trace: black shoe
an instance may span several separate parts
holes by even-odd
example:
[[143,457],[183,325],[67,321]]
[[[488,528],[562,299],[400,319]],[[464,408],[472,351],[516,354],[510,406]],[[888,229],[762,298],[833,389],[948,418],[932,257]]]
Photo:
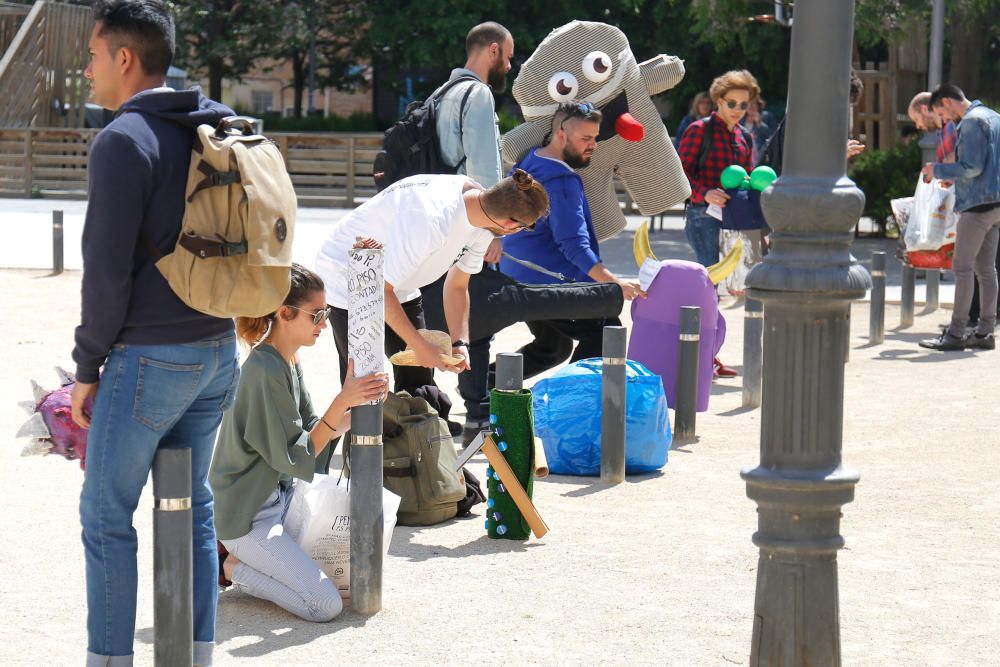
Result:
[[993,334],[986,334],[982,335],[977,333],[965,339],[966,347],[988,350],[995,350],[995,339]]
[[918,343],[920,347],[940,351],[955,351],[965,349],[968,338],[959,338],[952,335],[946,331],[936,338],[923,340]]
[[[972,335],[978,325],[978,320],[971,321],[966,327],[966,336]],[[951,325],[950,322],[939,324],[939,329],[941,333],[945,333],[949,331]]]
[[447,422],[451,437],[456,437],[463,433],[463,426],[457,422],[449,420]]

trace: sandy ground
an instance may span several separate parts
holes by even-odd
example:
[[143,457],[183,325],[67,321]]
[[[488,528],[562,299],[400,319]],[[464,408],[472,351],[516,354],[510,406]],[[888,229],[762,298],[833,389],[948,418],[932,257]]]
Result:
[[[329,624],[306,623],[267,603],[230,591],[220,594],[216,661],[218,665],[437,664],[661,664],[686,666],[747,664],[750,648],[757,555],[750,538],[756,527],[755,505],[747,499],[739,471],[758,462],[759,411],[741,409],[740,380],[716,382],[709,412],[698,415],[698,441],[673,450],[664,471],[608,488],[592,478],[552,477],[535,483],[535,501],[552,531],[541,540],[493,541],[484,536],[481,504],[473,518],[422,529],[397,527],[384,568],[383,611],[369,618],[348,611]],[[839,555],[841,628],[844,665],[1000,665],[1000,570],[995,555],[1000,549],[1000,439],[993,425],[1000,415],[997,353],[933,353],[917,348],[916,341],[933,333],[950,311],[919,315],[913,328],[893,332],[899,309],[889,307],[886,344],[867,346],[867,306],[854,306],[851,360],[846,367],[844,461],[862,473],[854,503],[845,506],[842,530],[848,545]],[[29,379],[55,386],[54,364],[68,365],[79,300],[79,272],[50,277],[43,271],[0,270],[4,309],[0,332],[8,370],[0,380],[0,431],[9,437],[0,452],[4,536],[1,542],[3,622],[0,626],[0,665],[81,665],[86,644],[84,576],[77,507],[82,474],[77,465],[58,458],[22,458],[13,434],[25,417],[15,403],[30,398]],[[134,520],[140,536],[136,664],[152,665],[151,499],[149,486]],[[314,400],[320,405],[337,391],[333,337],[325,337],[302,357]],[[724,299],[730,331],[721,356],[736,367],[742,354],[742,309]],[[513,350],[528,337],[519,325],[501,333],[493,350]],[[483,477],[485,458],[474,458],[472,470]]]

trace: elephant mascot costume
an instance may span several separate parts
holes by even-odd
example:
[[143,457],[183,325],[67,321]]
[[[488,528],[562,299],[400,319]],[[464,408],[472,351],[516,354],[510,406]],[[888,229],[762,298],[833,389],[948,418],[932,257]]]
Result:
[[643,215],[655,215],[689,198],[690,187],[677,154],[651,97],[675,86],[684,76],[683,62],[675,56],[660,55],[638,64],[623,31],[605,23],[573,21],[552,31],[523,65],[513,85],[513,96],[520,106],[526,122],[506,134],[502,141],[503,164],[507,171],[531,149],[542,144],[551,127],[551,120],[559,103],[574,100],[593,103],[603,114],[597,149],[589,166],[580,171],[599,242],[612,237],[625,229],[626,221],[615,192],[613,180],[615,174],[622,181]]

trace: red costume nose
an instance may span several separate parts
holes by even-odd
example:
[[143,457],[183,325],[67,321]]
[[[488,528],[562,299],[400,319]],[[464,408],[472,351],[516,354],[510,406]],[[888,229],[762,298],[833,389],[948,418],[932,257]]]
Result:
[[644,136],[644,128],[642,124],[634,118],[631,114],[626,112],[619,117],[615,123],[616,132],[625,139],[629,141],[637,142],[642,140]]

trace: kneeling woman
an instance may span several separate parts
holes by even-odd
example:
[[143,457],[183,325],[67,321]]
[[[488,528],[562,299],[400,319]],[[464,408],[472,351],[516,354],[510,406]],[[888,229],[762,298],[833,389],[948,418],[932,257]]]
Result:
[[225,577],[251,595],[271,601],[288,611],[310,621],[329,621],[340,613],[343,603],[335,586],[305,552],[284,532],[283,523],[293,493],[292,478],[312,480],[316,458],[333,438],[340,436],[349,428],[349,408],[383,397],[388,381],[383,373],[355,379],[351,365],[341,391],[320,416],[316,416],[296,357],[300,347],[313,345],[326,325],[328,310],[323,282],[316,274],[296,264],[291,269],[291,289],[284,303],[276,312],[265,318],[237,318],[237,336],[253,348],[243,366],[234,406],[224,417],[209,477],[214,494],[217,535],[228,553],[220,563]]

